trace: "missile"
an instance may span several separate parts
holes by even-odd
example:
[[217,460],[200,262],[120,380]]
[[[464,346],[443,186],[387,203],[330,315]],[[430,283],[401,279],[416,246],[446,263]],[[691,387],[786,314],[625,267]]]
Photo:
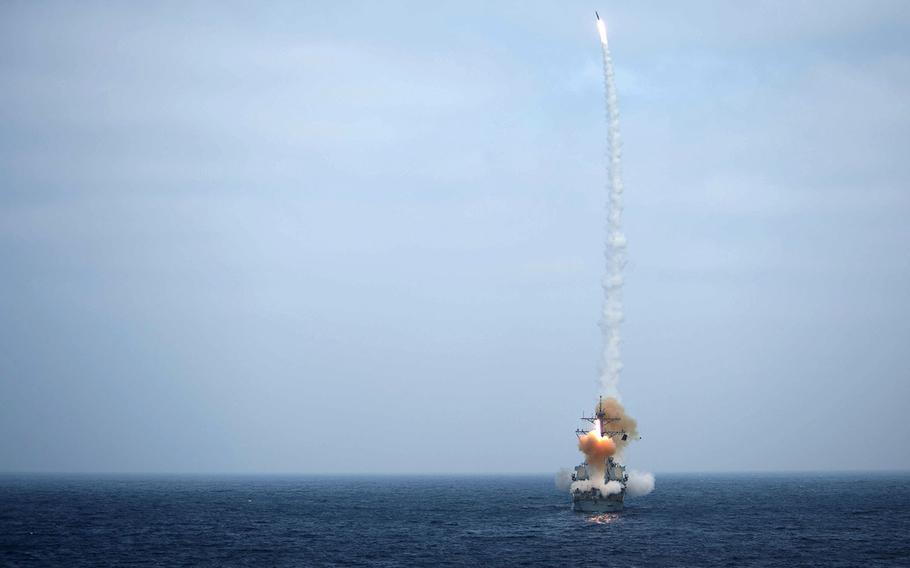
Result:
[[604,21],[599,16],[598,12],[595,11],[596,20],[596,24],[602,45],[607,46],[607,36],[606,25]]

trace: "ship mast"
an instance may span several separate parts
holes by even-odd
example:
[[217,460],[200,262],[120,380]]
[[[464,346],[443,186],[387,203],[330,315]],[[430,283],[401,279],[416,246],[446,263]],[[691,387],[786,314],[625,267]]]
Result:
[[[612,438],[619,436],[624,441],[628,439],[628,434],[624,429],[618,430],[610,429],[608,424],[615,422],[620,421],[622,417],[613,417],[606,414],[601,395],[594,415],[590,417],[582,415],[581,419],[594,424],[599,420],[600,428],[600,435]],[[581,436],[587,434],[588,432],[577,428],[576,435]],[[634,439],[641,439],[639,437]]]

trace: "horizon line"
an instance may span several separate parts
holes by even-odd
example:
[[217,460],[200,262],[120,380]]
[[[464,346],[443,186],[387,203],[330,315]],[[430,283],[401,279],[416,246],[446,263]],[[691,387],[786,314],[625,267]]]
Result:
[[[205,476],[240,477],[343,477],[352,478],[375,477],[402,477],[423,478],[456,477],[528,477],[555,476],[558,472],[432,472],[339,472],[323,471],[315,472],[289,471],[285,472],[279,471],[70,471],[30,470],[0,470],[0,476],[102,476],[106,477],[121,476],[174,476],[201,477]],[[876,474],[910,474],[910,468],[887,468],[883,469],[845,469],[833,470],[811,469],[751,470],[670,470],[649,472],[655,475],[680,476],[685,475],[793,475],[798,474],[811,475]]]

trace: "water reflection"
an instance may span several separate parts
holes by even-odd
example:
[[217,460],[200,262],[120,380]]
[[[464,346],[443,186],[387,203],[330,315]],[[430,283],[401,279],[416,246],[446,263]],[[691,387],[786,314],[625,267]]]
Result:
[[620,514],[616,512],[611,513],[606,513],[589,516],[587,519],[588,522],[596,524],[609,524],[619,520]]

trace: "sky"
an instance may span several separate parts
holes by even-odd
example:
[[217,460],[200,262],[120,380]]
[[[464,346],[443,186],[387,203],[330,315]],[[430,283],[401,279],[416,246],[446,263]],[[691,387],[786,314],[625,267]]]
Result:
[[625,294],[623,401],[644,436],[624,456],[629,467],[658,472],[910,469],[910,4],[903,2],[414,2],[155,2],[6,2],[0,11],[0,471],[69,472],[387,473],[548,473],[580,463],[574,432],[597,400],[603,270],[605,130],[599,46],[592,11],[608,21],[622,115],[628,266]]

